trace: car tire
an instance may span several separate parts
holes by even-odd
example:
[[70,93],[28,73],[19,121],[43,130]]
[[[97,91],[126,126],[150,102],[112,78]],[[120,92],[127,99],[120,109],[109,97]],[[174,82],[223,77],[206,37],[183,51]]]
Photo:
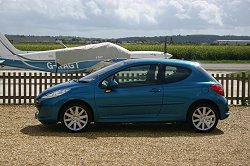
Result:
[[206,103],[199,103],[201,104],[197,104],[191,107],[189,113],[188,118],[188,122],[192,129],[197,132],[203,133],[207,133],[211,131],[217,126],[218,120],[218,113],[216,107],[213,106],[213,105]]
[[68,104],[64,107],[63,108],[61,112],[61,122],[64,127],[70,132],[79,132],[87,129],[92,119],[90,110],[87,106],[83,104],[78,102],[73,102],[75,103],[70,103]]

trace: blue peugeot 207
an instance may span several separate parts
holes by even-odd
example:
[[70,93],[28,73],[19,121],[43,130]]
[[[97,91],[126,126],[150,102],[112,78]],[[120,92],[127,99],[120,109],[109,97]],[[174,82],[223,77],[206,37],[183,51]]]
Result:
[[69,131],[74,132],[78,132],[87,128],[91,122],[98,123],[110,122],[114,123],[159,122],[187,122],[196,132],[209,132],[215,128],[219,119],[222,120],[229,116],[229,110],[222,86],[218,81],[211,76],[197,63],[186,61],[177,60],[129,59],[113,64],[90,74],[82,78],[59,84],[49,88],[41,93],[36,99],[36,105],[38,110],[35,116],[42,124],[55,124],[60,123]]

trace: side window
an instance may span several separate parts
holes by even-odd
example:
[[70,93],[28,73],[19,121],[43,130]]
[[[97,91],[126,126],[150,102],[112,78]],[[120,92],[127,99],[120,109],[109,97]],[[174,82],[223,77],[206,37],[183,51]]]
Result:
[[114,80],[118,83],[118,87],[123,88],[129,87],[140,86],[150,85],[158,83],[158,77],[159,69],[158,65],[139,65],[141,66],[136,66],[127,68],[109,77],[102,82],[100,86],[103,88],[107,87],[109,80]]
[[174,66],[165,66],[165,75],[164,82],[166,83],[170,83],[177,82],[183,80],[188,77],[191,73],[191,70],[186,68]]

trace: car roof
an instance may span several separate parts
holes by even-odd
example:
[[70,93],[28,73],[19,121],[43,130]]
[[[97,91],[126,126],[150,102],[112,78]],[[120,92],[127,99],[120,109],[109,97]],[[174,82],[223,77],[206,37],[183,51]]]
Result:
[[187,67],[191,68],[196,67],[201,65],[197,62],[193,62],[184,60],[172,59],[130,59],[123,61],[128,64],[139,64],[152,63],[156,63],[170,65],[186,67]]

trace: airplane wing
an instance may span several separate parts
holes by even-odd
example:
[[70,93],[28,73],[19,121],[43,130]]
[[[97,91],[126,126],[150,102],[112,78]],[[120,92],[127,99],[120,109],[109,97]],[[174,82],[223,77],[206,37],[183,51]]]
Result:
[[144,58],[144,59],[148,58],[159,59],[168,59],[172,57],[172,55],[171,54],[158,51],[131,51],[131,57],[129,58],[135,59],[139,59]]
[[105,43],[93,44],[88,45],[71,49],[70,48],[57,51],[55,52],[56,63],[62,65],[74,62],[86,61],[91,60],[103,60],[121,58],[130,58],[132,53],[128,50],[122,47],[112,43],[106,42]]
[[116,62],[110,61],[102,61],[98,63],[97,64],[90,67],[84,71],[84,73],[89,74],[93,72],[101,69],[114,63]]
[[62,65],[76,62],[87,61],[102,60],[119,59],[141,58],[167,59],[169,58],[173,55],[167,53],[156,51],[130,51],[118,45],[109,42],[105,42],[103,43],[86,45],[86,46],[71,48],[61,49],[56,51],[55,54],[55,60],[57,64]]

